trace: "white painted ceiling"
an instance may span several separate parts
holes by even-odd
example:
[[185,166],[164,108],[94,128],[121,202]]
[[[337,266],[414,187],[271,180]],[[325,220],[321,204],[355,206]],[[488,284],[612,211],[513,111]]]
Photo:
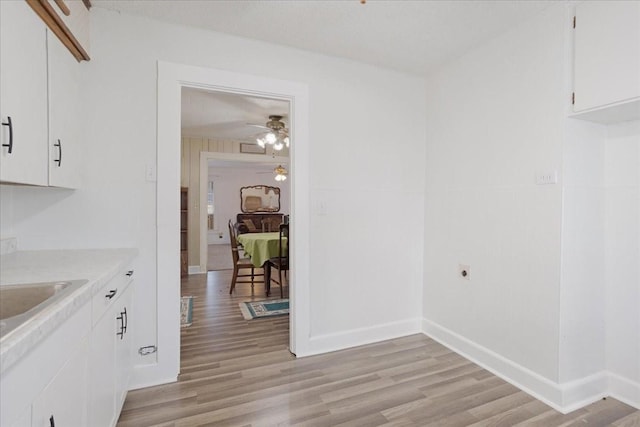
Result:
[[289,105],[288,101],[270,99],[220,92],[212,92],[201,89],[183,88],[182,93],[182,135],[193,137],[214,137],[215,139],[254,142],[257,134],[264,132],[264,128],[257,127],[252,125],[264,125],[268,120],[268,116],[274,114],[283,116],[283,122],[288,125]]
[[[257,0],[180,0],[91,0],[94,6],[148,17],[176,24],[207,29],[318,52],[422,76],[538,13],[553,1],[523,0],[519,1],[453,0],[429,1],[389,0],[368,0],[364,5],[358,0],[306,1]],[[224,139],[251,140],[258,129],[245,126],[245,123],[264,124],[270,114],[288,115],[288,105],[282,102],[193,90],[183,92],[183,131],[193,136],[212,136]]]

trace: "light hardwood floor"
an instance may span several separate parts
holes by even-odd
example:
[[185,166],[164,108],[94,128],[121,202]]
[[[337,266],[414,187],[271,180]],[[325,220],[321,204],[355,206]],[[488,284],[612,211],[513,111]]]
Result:
[[640,412],[613,399],[603,400],[567,415],[563,415],[423,335],[415,335],[318,356],[297,359],[288,352],[288,316],[260,320],[244,321],[237,303],[250,299],[264,299],[263,286],[257,284],[253,297],[247,284],[238,285],[233,296],[227,294],[231,271],[215,271],[208,274],[188,277],[182,284],[182,295],[194,295],[194,324],[182,330],[181,375],[177,383],[129,392],[118,426],[125,427],[162,426],[166,427],[209,426],[382,426],[610,426],[623,427],[640,426]]

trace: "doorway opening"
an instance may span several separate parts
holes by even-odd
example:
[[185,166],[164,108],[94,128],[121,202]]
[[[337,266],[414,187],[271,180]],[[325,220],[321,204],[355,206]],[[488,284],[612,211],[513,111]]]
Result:
[[291,351],[298,356],[311,354],[310,344],[309,281],[309,216],[308,89],[306,84],[219,70],[162,62],[158,62],[158,145],[157,160],[158,176],[157,189],[157,340],[158,344],[157,363],[144,372],[157,383],[175,381],[180,369],[180,313],[178,301],[180,297],[179,265],[176,261],[179,255],[179,214],[181,107],[181,89],[185,87],[256,96],[264,98],[287,100],[290,104],[292,144],[290,158],[290,172],[296,177],[291,189],[291,214],[295,221],[291,223],[290,255],[293,268],[289,271],[290,295],[289,338]]
[[[193,315],[181,315],[189,318],[187,327],[200,324],[204,318],[219,318],[220,300],[225,300],[225,311],[230,306],[240,306],[246,301],[257,301],[269,298],[270,283],[265,282],[269,276],[270,261],[261,262],[262,258],[235,242],[244,237],[239,233],[250,233],[275,239],[279,228],[270,226],[279,218],[278,225],[290,220],[290,186],[293,176],[287,179],[274,173],[275,168],[289,168],[289,149],[282,144],[257,144],[257,139],[274,135],[267,121],[276,114],[286,126],[290,115],[290,101],[196,88],[182,87],[181,92],[181,152],[180,185],[183,193],[189,193],[188,225],[181,225],[181,233],[187,230],[189,275],[207,275],[206,279],[185,277],[181,280],[181,297],[190,299]],[[182,343],[188,337],[199,332],[182,331]],[[238,257],[246,260],[243,268],[236,268]],[[242,277],[250,272],[255,275],[250,282]],[[287,292],[290,286],[281,287],[282,299]],[[220,329],[215,324],[208,336]],[[247,230],[245,225],[255,224],[253,230]],[[201,298],[191,298],[194,291],[199,294]],[[247,196],[248,190],[254,191],[257,195]],[[229,292],[221,292],[226,283]],[[266,249],[278,250],[272,245]]]

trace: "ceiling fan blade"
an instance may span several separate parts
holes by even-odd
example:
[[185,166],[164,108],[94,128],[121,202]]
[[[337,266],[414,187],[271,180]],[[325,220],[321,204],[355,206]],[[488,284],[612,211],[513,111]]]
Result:
[[263,125],[249,123],[245,123],[247,126],[256,127],[268,130],[270,130],[271,129]]

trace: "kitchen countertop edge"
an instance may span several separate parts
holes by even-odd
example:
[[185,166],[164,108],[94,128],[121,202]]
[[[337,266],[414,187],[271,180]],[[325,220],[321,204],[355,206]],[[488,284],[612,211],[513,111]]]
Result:
[[11,367],[65,321],[72,316],[86,303],[90,303],[93,296],[120,271],[137,256],[139,250],[132,248],[120,248],[116,249],[56,250],[38,251],[20,251],[0,256],[0,286],[13,284],[84,279],[87,283],[28,320],[17,329],[0,340],[0,376]]

